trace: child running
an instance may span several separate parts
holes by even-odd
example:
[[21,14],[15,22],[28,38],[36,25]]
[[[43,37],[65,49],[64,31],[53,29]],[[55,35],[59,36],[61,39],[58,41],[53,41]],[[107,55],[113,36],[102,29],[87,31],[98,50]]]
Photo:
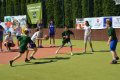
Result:
[[31,40],[29,36],[29,32],[30,31],[26,30],[23,32],[26,33],[17,39],[20,41],[20,49],[19,47],[20,50],[18,55],[13,59],[9,61],[11,68],[13,63],[13,62],[18,59],[26,52],[27,54],[26,55],[25,62],[28,62],[29,61],[27,57],[28,57],[28,51],[29,53],[27,46],[29,42],[30,44]]
[[110,51],[112,55],[113,61],[112,59],[111,64],[117,64],[117,60],[119,60],[119,58],[116,52],[116,48],[118,40],[116,36],[115,30],[116,29],[112,28],[112,22],[108,20],[106,23],[106,25],[108,29],[108,34],[109,38],[107,42],[107,43],[110,47]]
[[74,37],[75,39],[74,33],[70,30],[69,30],[67,26],[65,26],[65,30],[62,34],[62,38],[63,38],[62,44],[58,49],[56,52],[56,54],[59,52],[62,47],[64,47],[65,44],[68,43],[70,47],[71,51],[71,55],[73,55],[72,48],[72,44],[70,38],[71,33]]
[[33,50],[33,51],[31,55],[30,60],[32,59],[35,60],[35,58],[33,57],[37,51],[37,48],[35,43],[37,38],[37,40],[44,40],[46,38],[38,38],[39,28],[37,28],[36,31],[31,38],[32,41],[30,43],[30,48],[34,49]]

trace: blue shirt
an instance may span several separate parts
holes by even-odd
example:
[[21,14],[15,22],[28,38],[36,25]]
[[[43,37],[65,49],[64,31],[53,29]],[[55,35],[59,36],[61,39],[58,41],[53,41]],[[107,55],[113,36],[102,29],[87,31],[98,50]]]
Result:
[[54,24],[50,24],[49,27],[49,33],[55,33],[55,29]]

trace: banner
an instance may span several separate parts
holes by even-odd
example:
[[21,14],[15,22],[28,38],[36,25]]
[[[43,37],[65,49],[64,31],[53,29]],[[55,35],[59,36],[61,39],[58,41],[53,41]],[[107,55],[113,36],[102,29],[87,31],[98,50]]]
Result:
[[114,28],[120,28],[120,16],[118,17],[113,17],[112,21],[113,23],[112,24]]
[[109,20],[112,22],[112,27],[115,28],[120,28],[120,16],[113,16],[111,17],[100,17],[86,18],[79,18],[81,19],[77,18],[76,21],[76,29],[81,29],[79,28],[82,24],[82,27],[84,27],[84,22],[87,21],[89,22],[91,29],[103,29],[107,28],[106,25],[106,21]]
[[42,20],[42,4],[40,3],[34,3],[36,4],[31,4],[27,5],[27,9],[28,15],[30,19],[32,24],[36,24],[38,20]]
[[5,16],[4,18],[4,22],[3,22],[0,24],[4,27],[5,31],[3,32],[7,33],[9,30],[13,35],[14,31],[13,28],[17,26],[15,25],[19,23],[21,27],[26,26],[26,15],[22,15],[20,16]]

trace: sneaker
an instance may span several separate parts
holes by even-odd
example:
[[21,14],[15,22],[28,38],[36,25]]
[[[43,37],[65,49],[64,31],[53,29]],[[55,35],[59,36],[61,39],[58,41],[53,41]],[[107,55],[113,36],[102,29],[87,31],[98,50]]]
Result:
[[116,60],[119,60],[119,57],[116,57]]
[[35,59],[32,55],[30,58],[30,60],[36,60],[36,57]]
[[25,61],[26,63],[31,61],[26,58]]
[[13,60],[10,60],[9,63],[12,68],[12,66]]
[[117,61],[115,60],[111,60],[113,61],[109,64],[117,64]]

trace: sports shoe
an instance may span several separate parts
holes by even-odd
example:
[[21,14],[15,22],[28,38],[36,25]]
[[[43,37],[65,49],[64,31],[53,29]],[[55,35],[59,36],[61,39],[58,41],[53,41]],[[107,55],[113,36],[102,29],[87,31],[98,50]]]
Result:
[[117,64],[117,61],[115,60],[111,60],[113,61],[109,64]]
[[25,61],[26,63],[31,61],[26,58]]
[[116,60],[119,60],[119,57],[117,55]]
[[30,60],[36,60],[36,57],[35,59],[32,55],[30,58]]
[[10,60],[9,63],[12,68],[12,66],[13,60]]

